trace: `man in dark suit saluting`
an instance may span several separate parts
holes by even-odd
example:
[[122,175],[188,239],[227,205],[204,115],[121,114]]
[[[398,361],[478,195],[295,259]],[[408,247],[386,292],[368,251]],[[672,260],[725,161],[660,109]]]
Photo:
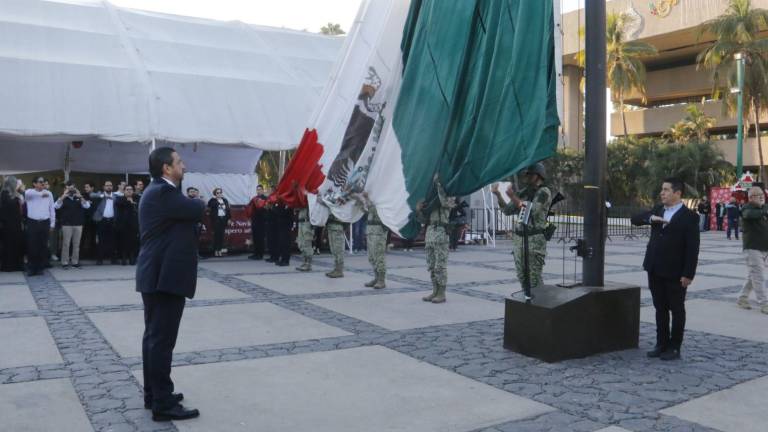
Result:
[[183,195],[180,187],[185,167],[178,153],[170,147],[161,147],[151,152],[149,159],[149,170],[153,181],[144,192],[139,205],[139,223],[141,238],[141,249],[137,261],[136,290],[142,294],[145,325],[142,348],[144,383],[145,408],[152,409],[152,418],[156,421],[182,420],[198,417],[200,412],[195,409],[186,409],[179,403],[183,398],[182,393],[173,393],[174,385],[170,377],[172,356],[185,303],[185,297],[194,298],[197,276],[198,238],[195,226],[202,220],[204,205],[203,201],[190,199]]
[[[633,216],[631,220],[634,225],[651,225],[651,234],[643,265],[648,274],[649,285],[656,314],[657,339],[655,348],[647,353],[648,357],[654,358],[659,357],[663,360],[672,360],[679,359],[686,317],[684,304],[687,287],[692,283],[696,270],[700,243],[697,215],[683,204],[681,199],[684,192],[684,184],[680,179],[668,178],[663,181],[660,195],[662,204],[656,206],[650,211]],[[670,312],[672,318],[670,331]]]

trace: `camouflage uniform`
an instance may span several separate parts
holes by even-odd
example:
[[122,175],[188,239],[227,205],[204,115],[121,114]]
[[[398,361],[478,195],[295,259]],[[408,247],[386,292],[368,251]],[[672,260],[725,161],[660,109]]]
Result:
[[439,206],[434,209],[430,214],[428,220],[421,211],[419,215],[428,225],[425,240],[425,249],[428,267],[433,286],[433,290],[431,294],[423,298],[424,301],[430,301],[434,303],[441,303],[445,302],[445,294],[447,282],[447,267],[449,240],[448,231],[447,233],[450,211],[451,207],[447,196],[441,184],[436,181],[439,201]]
[[325,274],[327,276],[333,278],[343,277],[343,268],[345,244],[344,224],[334,216],[330,215],[326,224],[327,233],[331,252],[334,258],[334,270]]
[[309,219],[309,213],[308,208],[301,208],[298,212],[297,222],[298,224],[297,242],[303,258],[303,264],[295,269],[299,271],[311,271],[313,252],[313,248],[312,244],[314,233],[313,228]]
[[[547,216],[552,199],[552,194],[549,188],[543,185],[537,188],[533,187],[527,187],[520,192],[519,196],[522,201],[533,201],[533,207],[528,230],[529,260],[530,287],[535,288],[542,285],[542,273],[545,262],[547,242],[542,231],[547,226]],[[524,243],[522,226],[518,226],[513,237],[513,251],[517,276],[522,285],[525,279],[524,258]],[[510,201],[502,211],[507,215],[516,214],[521,211]]]
[[375,278],[370,282],[365,284],[365,286],[380,289],[385,287],[386,264],[385,260],[386,252],[386,242],[387,232],[378,215],[376,208],[371,205],[368,209],[368,214],[366,232],[368,259],[375,273]]

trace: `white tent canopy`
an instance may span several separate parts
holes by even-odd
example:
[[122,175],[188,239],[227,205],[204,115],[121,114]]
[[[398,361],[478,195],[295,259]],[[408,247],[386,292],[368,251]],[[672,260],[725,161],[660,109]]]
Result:
[[261,150],[281,150],[295,147],[297,136],[307,123],[339,52],[343,39],[303,32],[250,25],[239,22],[223,22],[117,8],[106,1],[64,0],[0,0],[0,170],[62,169],[70,141],[85,141],[80,149],[70,148],[72,170],[145,172],[149,142],[187,144],[195,147],[196,155],[183,154],[188,160],[197,159],[203,166],[189,166],[197,172],[252,172]]

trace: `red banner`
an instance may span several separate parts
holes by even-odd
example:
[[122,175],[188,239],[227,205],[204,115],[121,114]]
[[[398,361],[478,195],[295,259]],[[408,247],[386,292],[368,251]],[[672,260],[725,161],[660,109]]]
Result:
[[[233,206],[231,208],[231,217],[225,230],[224,241],[224,248],[228,249],[228,252],[244,252],[250,250],[252,241],[252,233],[250,220],[245,213],[245,206]],[[201,251],[210,251],[212,246],[213,234],[208,214],[205,214],[199,245]]]

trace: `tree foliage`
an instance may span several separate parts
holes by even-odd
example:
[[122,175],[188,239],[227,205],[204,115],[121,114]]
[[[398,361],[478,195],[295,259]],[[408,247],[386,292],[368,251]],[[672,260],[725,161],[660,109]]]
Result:
[[330,22],[325,25],[326,26],[321,27],[321,34],[328,35],[342,35],[346,32],[342,29],[340,24],[334,23],[330,23]]
[[745,123],[752,116],[756,131],[760,161],[760,180],[764,178],[761,141],[758,118],[768,105],[768,40],[759,34],[768,28],[768,10],[753,8],[750,0],[730,0],[729,6],[725,13],[703,24],[700,29],[700,36],[707,34],[714,36],[714,43],[699,54],[697,58],[698,65],[712,72],[713,96],[717,99],[723,99],[723,113],[737,114],[737,95],[729,90],[738,87],[736,54],[742,54],[746,59],[743,95],[744,99],[743,112]]
[[[607,150],[607,199],[615,205],[626,206],[647,206],[657,201],[661,181],[668,176],[680,177],[687,185],[687,196],[697,198],[705,195],[710,187],[734,183],[735,179],[734,167],[725,160],[723,154],[709,139],[707,132],[714,124],[714,120],[703,113],[694,104],[686,109],[687,117],[673,125],[666,136],[639,138],[633,136],[621,137],[609,143]],[[572,205],[581,205],[583,184],[582,180],[584,153],[569,149],[560,149],[546,164],[550,175],[549,184],[566,195]]]

